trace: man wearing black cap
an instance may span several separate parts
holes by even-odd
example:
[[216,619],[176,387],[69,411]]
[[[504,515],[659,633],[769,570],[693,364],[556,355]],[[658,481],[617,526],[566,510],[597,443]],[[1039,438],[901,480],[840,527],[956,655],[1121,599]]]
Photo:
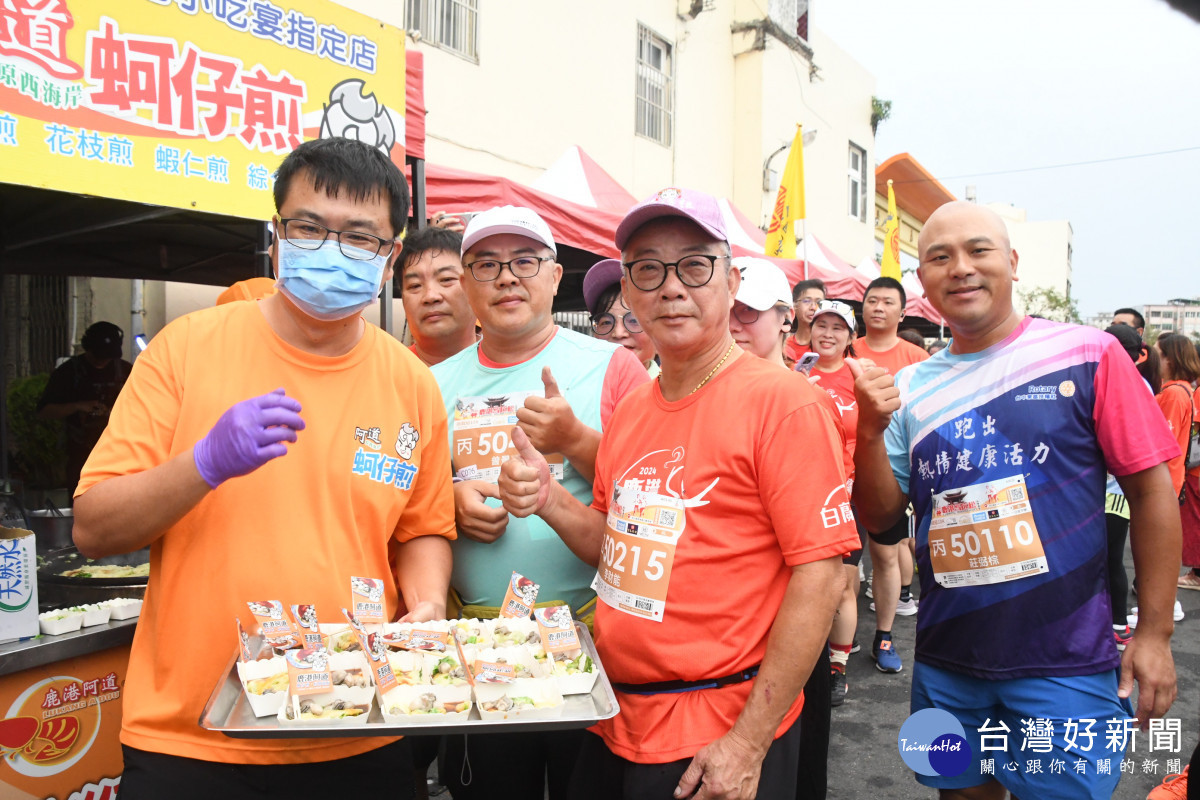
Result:
[[121,358],[123,350],[123,331],[112,322],[102,321],[89,326],[82,339],[83,353],[69,358],[53,372],[38,405],[38,416],[43,419],[61,419],[65,421],[67,436],[67,485],[73,492],[83,465],[107,424],[110,410],[130,372],[133,365]]

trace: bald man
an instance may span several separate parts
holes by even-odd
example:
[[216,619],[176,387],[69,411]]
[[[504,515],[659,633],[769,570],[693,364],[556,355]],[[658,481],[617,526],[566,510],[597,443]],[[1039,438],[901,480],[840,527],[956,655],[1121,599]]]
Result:
[[[1177,690],[1169,643],[1180,548],[1179,514],[1165,463],[1179,450],[1117,339],[1098,330],[1025,317],[1014,308],[1012,292],[1019,262],[1001,219],[990,210],[958,201],[935,210],[919,235],[919,276],[927,297],[946,320],[954,337],[950,347],[892,377],[883,368],[855,369],[859,409],[854,500],[867,529],[884,531],[913,502],[922,603],[917,626],[912,712],[938,708],[956,717],[966,741],[946,738],[940,750],[917,751],[931,742],[909,740],[913,755],[903,754],[922,784],[938,788],[942,799],[1066,798],[1111,796],[1120,777],[1119,764],[1126,745],[1111,749],[1106,730],[1133,715],[1129,697],[1136,679],[1139,689],[1136,717],[1142,728],[1168,710]],[[1113,642],[1106,580],[1105,463],[1124,488],[1130,505],[1141,614],[1136,635],[1121,657]],[[943,715],[932,734],[958,733]]]

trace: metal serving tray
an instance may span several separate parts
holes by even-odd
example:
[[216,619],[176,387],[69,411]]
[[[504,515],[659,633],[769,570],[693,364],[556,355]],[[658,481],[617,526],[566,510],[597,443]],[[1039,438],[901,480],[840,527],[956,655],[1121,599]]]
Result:
[[232,656],[223,678],[214,689],[198,721],[201,728],[220,732],[232,738],[267,739],[423,735],[440,735],[453,733],[528,732],[587,728],[599,721],[613,717],[619,712],[619,705],[586,626],[577,620],[576,627],[583,650],[596,662],[599,673],[591,694],[564,695],[565,706],[561,717],[550,719],[483,720],[476,705],[467,720],[444,725],[428,724],[394,724],[384,721],[376,699],[366,725],[323,725],[281,726],[275,716],[256,718],[244,694],[236,668],[237,654]]

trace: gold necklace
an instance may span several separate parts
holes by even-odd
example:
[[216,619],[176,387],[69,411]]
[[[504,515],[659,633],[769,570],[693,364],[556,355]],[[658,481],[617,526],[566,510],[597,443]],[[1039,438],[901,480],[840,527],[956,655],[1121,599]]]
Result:
[[[688,395],[694,394],[710,381],[721,367],[727,361],[733,350],[736,342],[732,342],[720,361],[716,365],[694,389]],[[661,372],[657,379],[659,383],[661,392]]]

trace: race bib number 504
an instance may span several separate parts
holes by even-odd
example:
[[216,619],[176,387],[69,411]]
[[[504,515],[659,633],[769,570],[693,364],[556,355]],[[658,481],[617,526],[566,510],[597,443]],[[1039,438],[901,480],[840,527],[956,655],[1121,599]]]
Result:
[[929,552],[936,582],[947,588],[999,583],[1049,572],[1048,564],[1032,512],[1024,476],[1016,476],[937,493],[933,498],[933,513],[928,536]]
[[[454,441],[453,464],[457,477],[467,480],[485,480],[492,483],[497,483],[501,464],[517,453],[511,440],[512,430],[517,422],[516,411],[524,405],[524,400],[530,396],[542,396],[542,392],[512,392],[490,397],[460,397],[457,401],[453,419]],[[552,476],[556,480],[563,480],[564,461],[561,454],[545,454]]]
[[600,562],[593,588],[600,599],[615,609],[654,621],[663,621],[671,572],[677,544],[685,526],[685,515],[682,499],[618,487],[615,483],[607,518]]

